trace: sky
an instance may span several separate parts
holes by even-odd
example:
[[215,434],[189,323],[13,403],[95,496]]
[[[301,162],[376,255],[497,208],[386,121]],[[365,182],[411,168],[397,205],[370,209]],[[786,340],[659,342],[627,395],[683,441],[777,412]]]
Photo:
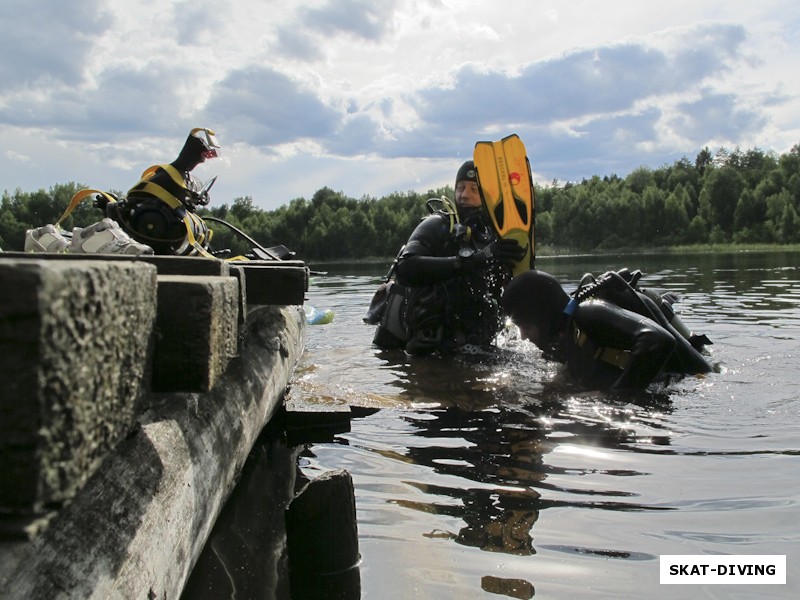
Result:
[[213,207],[248,195],[258,207],[269,211],[327,186],[355,199],[409,191],[424,192],[449,184],[478,141],[497,140],[516,132],[525,144],[536,182],[542,185],[614,174],[623,177],[641,165],[656,169],[685,157],[693,161],[701,148],[757,148],[782,154],[800,141],[800,4],[795,0],[724,1],[712,0],[493,0],[80,0],[3,0],[0,7],[0,192],[33,191],[69,181],[104,190],[127,191],[149,165],[173,161],[192,127],[214,129],[221,146],[220,157],[200,165],[193,173],[200,181],[219,176],[211,194]]

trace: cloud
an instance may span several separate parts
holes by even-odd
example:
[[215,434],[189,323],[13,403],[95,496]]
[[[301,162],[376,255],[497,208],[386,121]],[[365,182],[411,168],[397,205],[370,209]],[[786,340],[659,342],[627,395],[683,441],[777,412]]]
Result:
[[30,157],[19,153],[14,151],[7,151],[4,155],[8,160],[19,163],[28,163],[31,159]]
[[277,47],[280,54],[287,57],[307,62],[312,62],[323,59],[324,55],[314,38],[307,33],[294,27],[287,27],[279,30]]
[[52,85],[64,84],[73,85],[80,83],[84,75],[84,66],[93,46],[92,32],[105,30],[110,21],[99,0],[89,0],[77,3],[53,2],[46,0],[4,0],[0,5],[0,20],[4,25],[0,41],[0,86],[6,92],[35,84]]
[[296,24],[317,32],[328,35],[345,34],[350,34],[366,40],[376,41],[381,39],[390,29],[392,24],[392,18],[397,2],[386,0],[332,0],[320,8],[311,8],[301,11]]
[[701,96],[698,100],[679,104],[677,113],[673,120],[673,127],[687,133],[688,138],[699,144],[704,140],[720,139],[725,140],[737,140],[751,135],[766,125],[768,119],[764,113],[739,106],[733,94],[722,94],[708,93]]
[[[386,149],[387,155],[441,156],[459,145],[471,147],[474,141],[515,131],[527,139],[530,153],[541,158],[537,164],[557,177],[572,179],[602,167],[630,168],[647,161],[646,150],[666,159],[679,151],[671,144],[678,138],[684,151],[691,151],[715,137],[736,140],[752,135],[767,119],[757,110],[738,106],[734,95],[714,91],[720,76],[746,60],[741,51],[746,38],[742,25],[707,24],[674,32],[650,42],[643,40],[586,48],[560,56],[523,65],[516,73],[482,69],[473,64],[462,65],[453,75],[452,85],[431,87],[407,94],[406,101],[414,107],[420,120],[414,131],[399,134],[399,148]],[[569,158],[553,160],[551,156]]]
[[220,123],[219,128],[224,129],[229,137],[267,150],[272,146],[299,141],[306,138],[326,139],[335,131],[340,118],[338,113],[324,104],[314,93],[305,89],[285,75],[265,66],[260,68],[255,66],[232,72],[215,86],[204,112],[206,122]]
[[[362,42],[376,43],[382,40],[393,28],[393,15],[398,2],[385,0],[378,2],[370,0],[334,0],[319,7],[307,8],[300,8],[292,13],[289,20],[277,28],[275,49],[283,56],[309,63],[323,60],[332,41],[342,36],[356,39]],[[359,48],[352,48],[351,52],[358,53]]]
[[169,8],[172,8],[171,15],[168,21],[171,29],[175,32],[174,36],[179,45],[209,49],[213,49],[216,45],[225,43],[224,37],[220,37],[221,30],[225,34],[225,29],[221,25],[219,15],[233,12],[237,10],[237,4],[229,0],[181,0],[171,3],[162,1],[157,5],[162,19],[170,16]]
[[167,134],[177,131],[183,132],[183,127],[176,129],[174,107],[179,104],[180,96],[176,82],[182,81],[182,75],[171,67],[153,65],[145,69],[114,67],[97,76],[97,87],[65,87],[52,96],[33,89],[25,89],[8,94],[0,105],[0,118],[4,124],[52,131],[55,137],[64,140],[77,140],[90,143],[106,143],[121,136],[142,138]]
[[[475,142],[518,133],[527,145],[535,170],[542,179],[576,179],[609,172],[624,174],[642,164],[657,166],[708,145],[747,146],[758,143],[783,152],[800,138],[798,110],[799,85],[791,75],[799,44],[792,28],[800,13],[793,3],[771,0],[728,10],[723,2],[657,7],[580,2],[553,8],[509,0],[502,13],[490,7],[432,0],[318,0],[312,3],[271,0],[92,0],[72,6],[38,0],[0,3],[5,30],[0,51],[14,59],[0,62],[0,151],[8,160],[0,166],[0,187],[32,186],[72,179],[106,178],[118,190],[150,163],[171,159],[192,126],[216,128],[223,146],[223,159],[215,163],[223,176],[215,189],[243,195],[267,185],[296,196],[330,184],[378,195],[388,189],[365,189],[363,185],[401,186],[403,177],[424,188],[450,182],[449,168],[470,155]],[[448,171],[440,179],[431,174],[444,164]],[[610,14],[615,17],[602,29],[596,25]],[[523,10],[531,19],[507,19]]]
[[94,129],[99,132],[111,133],[136,134],[145,136],[160,135],[173,129],[175,121],[175,106],[180,104],[182,86],[192,85],[192,78],[170,64],[150,63],[145,68],[135,69],[116,67],[106,70],[99,79],[99,87],[85,94],[86,119],[95,124]]
[[722,25],[685,33],[682,42],[701,39],[703,44],[694,46],[691,51],[681,49],[673,53],[639,42],[583,49],[557,58],[527,64],[521,68],[519,74],[508,75],[497,71],[483,71],[466,64],[455,73],[453,87],[421,90],[413,101],[423,122],[462,124],[469,122],[480,128],[532,120],[539,123],[584,118],[590,115],[634,110],[637,103],[668,94],[685,92],[726,68],[729,60],[735,59],[743,38],[741,27]]
[[[221,119],[226,114],[237,114],[249,133],[234,131],[234,135],[256,145],[267,143],[288,143],[301,137],[315,140],[320,154],[344,157],[370,155],[392,160],[402,158],[427,159],[467,155],[476,141],[518,132],[525,140],[539,170],[554,178],[573,179],[608,170],[624,172],[653,160],[666,162],[705,145],[709,139],[738,139],[753,134],[767,121],[758,110],[737,105],[735,96],[714,90],[720,77],[744,60],[745,29],[740,25],[708,24],[665,33],[654,40],[638,40],[581,49],[559,56],[525,64],[512,73],[466,64],[454,71],[451,81],[411,91],[376,104],[361,105],[351,97],[343,110],[324,104],[287,77],[263,68],[258,75],[234,75],[218,86],[229,91],[214,96],[214,106]],[[416,119],[411,127],[397,127],[396,113],[406,107],[414,112]],[[270,94],[269,106],[243,99],[253,94]]]
[[[678,106],[673,96],[696,92],[704,81],[725,71],[737,58],[745,34],[740,26],[708,25],[674,34],[664,48],[638,41],[586,49],[522,66],[517,73],[483,70],[469,63],[454,72],[452,84],[411,90],[398,99],[387,99],[379,104],[361,105],[354,96],[341,98],[338,106],[324,103],[310,87],[264,65],[234,71],[215,85],[203,121],[216,123],[234,139],[244,141],[270,154],[270,147],[313,139],[319,153],[335,156],[375,155],[387,158],[439,158],[453,155],[455,148],[470,148],[476,139],[485,139],[496,132],[529,131],[534,136],[533,147],[547,148],[536,140],[546,140],[548,147],[569,149],[574,158],[578,147],[588,150],[602,148],[604,157],[618,157],[656,139],[664,108]],[[415,125],[398,129],[394,116],[403,107],[411,107],[417,118]],[[745,121],[742,114],[730,123],[752,126],[758,121],[752,116]],[[691,38],[695,43],[691,52],[684,49]]]

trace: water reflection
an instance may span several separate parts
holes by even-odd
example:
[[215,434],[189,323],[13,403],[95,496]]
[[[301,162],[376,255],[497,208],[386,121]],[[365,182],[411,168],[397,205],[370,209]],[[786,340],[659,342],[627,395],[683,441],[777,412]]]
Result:
[[[466,525],[451,536],[458,543],[490,551],[521,555],[534,554],[530,531],[539,515],[541,494],[533,488],[547,476],[543,463],[542,437],[538,428],[516,427],[524,423],[502,422],[495,411],[467,412],[457,407],[427,413],[430,418],[420,420],[409,417],[419,427],[415,435],[430,439],[426,445],[408,448],[407,456],[417,464],[429,467],[437,474],[458,477],[459,485],[448,486],[419,482],[409,482],[430,496],[444,499],[425,502],[397,500],[397,504],[408,508],[460,517]],[[464,486],[465,479],[485,486]]]
[[507,579],[486,575],[481,580],[481,587],[483,590],[491,593],[504,595],[513,598],[524,600],[532,598],[535,594],[534,586],[530,582],[520,579]]
[[[674,508],[644,501],[629,482],[649,474],[614,458],[613,454],[642,447],[669,446],[670,434],[662,418],[672,410],[663,394],[645,394],[632,400],[597,394],[567,392],[562,384],[537,384],[533,392],[513,393],[514,381],[531,375],[531,371],[471,360],[400,361],[391,365],[410,409],[371,416],[379,423],[397,418],[406,426],[381,432],[373,444],[368,435],[344,435],[338,443],[358,445],[358,450],[380,456],[380,470],[387,483],[378,487],[360,486],[362,503],[383,502],[400,510],[438,518],[437,525],[420,534],[431,542],[444,540],[487,553],[521,558],[537,556],[536,527],[543,513],[550,509],[625,512],[666,512]],[[656,556],[636,548],[617,545],[560,545],[551,543],[543,546],[550,552],[626,560],[656,560]],[[533,597],[535,578],[503,578],[489,572],[480,579],[481,589],[515,598]],[[437,407],[426,404],[433,398],[441,399]],[[397,477],[403,485],[389,484]],[[449,369],[449,378],[439,377]]]
[[[421,492],[423,500],[405,495],[386,500],[403,509],[457,518],[463,525],[457,530],[436,529],[425,534],[433,539],[449,538],[456,543],[485,551],[520,556],[536,555],[533,530],[542,509],[573,507],[618,511],[660,511],[665,509],[637,502],[637,494],[624,488],[628,478],[645,475],[635,469],[563,466],[577,458],[601,464],[608,457],[602,452],[670,445],[670,434],[662,419],[671,411],[669,385],[632,395],[581,391],[559,376],[559,366],[542,360],[538,348],[510,337],[497,352],[471,355],[412,357],[397,351],[372,350],[373,365],[383,374],[380,387],[391,389],[391,394],[351,394],[342,400],[353,403],[378,401],[382,407],[414,407],[413,411],[402,411],[400,418],[410,427],[401,450],[373,447],[369,449],[386,460],[423,467],[424,479],[408,479],[403,482]],[[603,478],[607,486],[573,486],[576,477]],[[368,385],[375,372],[360,382],[357,369],[348,374],[349,385],[358,388]],[[583,549],[579,551],[630,556],[633,552],[602,548]],[[301,369],[298,384],[313,387]],[[559,455],[555,460],[545,460],[555,449]],[[607,485],[618,479],[619,486]]]

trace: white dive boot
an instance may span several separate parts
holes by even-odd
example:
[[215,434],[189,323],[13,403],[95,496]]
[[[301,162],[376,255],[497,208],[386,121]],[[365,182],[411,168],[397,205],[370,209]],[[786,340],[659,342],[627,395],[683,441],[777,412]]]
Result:
[[90,253],[101,254],[152,255],[155,251],[149,246],[136,242],[119,226],[117,222],[109,218],[105,218],[100,221],[86,228],[73,228],[72,239],[68,252],[72,254]]
[[70,244],[69,233],[52,224],[49,224],[44,226],[26,231],[24,246],[24,252],[37,252],[60,253],[66,252]]

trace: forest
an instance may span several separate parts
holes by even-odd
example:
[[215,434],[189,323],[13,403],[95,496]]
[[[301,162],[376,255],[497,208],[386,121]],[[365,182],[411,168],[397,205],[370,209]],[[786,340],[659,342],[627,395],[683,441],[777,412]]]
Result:
[[[706,146],[691,160],[687,157],[656,169],[641,166],[623,178],[613,174],[575,182],[535,185],[536,211],[535,229],[537,253],[553,253],[637,250],[711,244],[790,244],[800,242],[800,143],[789,151],[780,155],[755,148],[748,150],[721,148],[713,154]],[[234,199],[231,204],[210,205],[197,213],[224,219],[265,246],[283,244],[307,261],[382,258],[394,256],[419,221],[427,214],[426,200],[447,195],[453,197],[452,186],[425,192],[396,192],[380,198],[366,196],[356,199],[324,186],[309,199],[297,198],[274,210],[261,210],[249,196]],[[22,250],[26,229],[56,222],[75,192],[87,186],[66,182],[48,190],[4,192],[0,206],[0,249]],[[212,221],[215,248],[231,248],[236,254],[250,248],[223,225]],[[103,216],[86,201],[62,224],[65,229],[91,224]]]

